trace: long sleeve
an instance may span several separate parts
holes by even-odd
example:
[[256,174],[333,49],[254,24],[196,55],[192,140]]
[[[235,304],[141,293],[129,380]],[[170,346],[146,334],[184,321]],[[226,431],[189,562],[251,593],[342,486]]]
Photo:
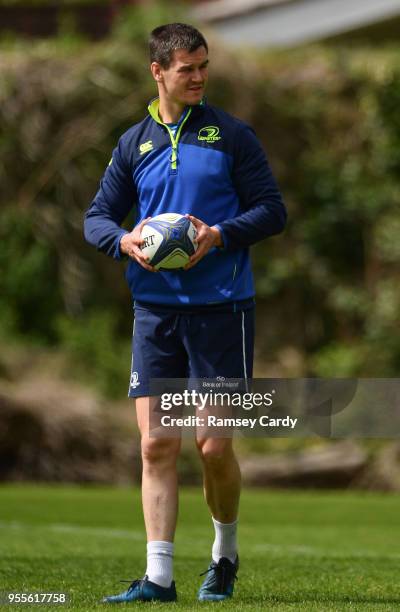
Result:
[[120,239],[127,232],[120,226],[137,201],[137,195],[129,165],[124,158],[123,149],[123,141],[122,137],[113,152],[111,161],[104,174],[98,191],[85,215],[84,224],[84,233],[85,239],[99,250],[116,259],[121,259],[121,254],[119,248]]
[[263,150],[253,131],[249,126],[242,124],[237,137],[236,150],[233,169],[233,182],[239,198],[241,207],[245,211],[238,216],[224,221],[218,224],[226,250],[234,250],[248,247],[257,242],[269,236],[280,233],[285,227],[287,214],[281,195]]

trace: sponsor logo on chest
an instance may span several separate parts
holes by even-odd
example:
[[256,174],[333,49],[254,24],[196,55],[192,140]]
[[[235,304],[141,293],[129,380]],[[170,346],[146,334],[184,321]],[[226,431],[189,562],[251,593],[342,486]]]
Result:
[[208,126],[201,128],[198,133],[198,140],[201,141],[205,141],[208,143],[213,143],[221,139],[221,136],[219,136],[220,131],[218,127],[214,126]]

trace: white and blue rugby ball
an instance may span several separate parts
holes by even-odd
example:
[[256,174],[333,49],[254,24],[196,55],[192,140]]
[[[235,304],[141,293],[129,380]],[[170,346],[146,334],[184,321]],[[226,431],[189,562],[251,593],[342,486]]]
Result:
[[182,268],[188,263],[190,256],[197,250],[197,244],[195,241],[197,232],[194,226],[188,218],[180,214],[174,213],[164,213],[156,216],[149,220],[143,227],[141,233],[141,237],[143,241],[142,250],[145,255],[149,258],[148,263],[160,270],[169,270]]

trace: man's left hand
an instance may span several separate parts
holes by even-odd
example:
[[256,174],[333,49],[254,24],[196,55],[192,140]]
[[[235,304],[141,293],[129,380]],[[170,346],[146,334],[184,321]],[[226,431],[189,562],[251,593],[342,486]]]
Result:
[[190,269],[198,263],[208,252],[213,247],[222,247],[223,244],[220,230],[214,226],[211,227],[202,221],[191,215],[185,215],[192,222],[196,229],[197,233],[196,240],[198,247],[195,253],[190,257],[189,262],[184,268],[186,270]]

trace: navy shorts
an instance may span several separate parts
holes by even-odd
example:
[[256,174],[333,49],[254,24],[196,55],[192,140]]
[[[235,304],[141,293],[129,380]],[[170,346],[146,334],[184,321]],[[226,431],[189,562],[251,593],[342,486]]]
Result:
[[254,345],[254,300],[250,299],[228,304],[181,309],[135,302],[135,313],[132,344],[132,356],[129,397],[141,397],[150,395],[150,379],[155,378],[163,379],[180,378],[194,379],[223,377],[248,379],[252,377]]

